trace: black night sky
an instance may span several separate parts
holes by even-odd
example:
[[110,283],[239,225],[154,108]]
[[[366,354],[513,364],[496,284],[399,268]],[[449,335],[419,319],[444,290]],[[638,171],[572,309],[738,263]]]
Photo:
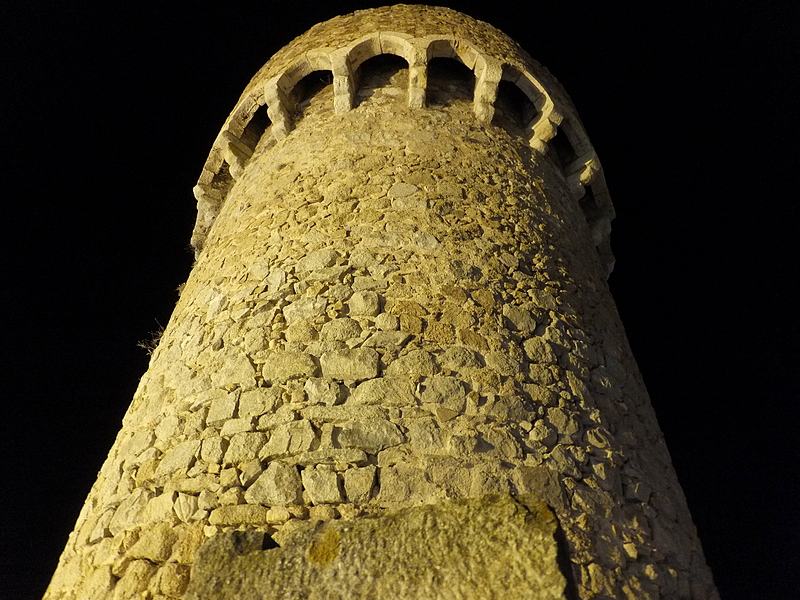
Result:
[[[724,2],[594,3],[495,0],[491,2],[441,2],[503,29],[557,76],[571,95],[602,162],[617,214],[611,240],[618,262],[610,282],[723,600],[800,597],[800,486],[798,482],[800,403],[800,254],[797,243],[800,220],[797,174],[800,9],[795,2]],[[167,321],[193,260],[187,248],[196,210],[191,191],[215,136],[251,76],[277,49],[318,21],[373,4],[365,2],[213,3],[213,8],[170,2],[159,4],[24,1],[0,10],[0,118],[2,137],[2,294],[5,304],[2,332],[2,554],[0,558],[0,598],[40,598],[92,482],[114,439],[148,357],[136,344]]]

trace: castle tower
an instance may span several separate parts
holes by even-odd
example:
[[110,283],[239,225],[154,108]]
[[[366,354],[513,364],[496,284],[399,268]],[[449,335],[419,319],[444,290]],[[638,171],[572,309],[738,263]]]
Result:
[[[195,189],[199,213],[192,240],[197,260],[44,596],[51,600],[316,597],[372,597],[678,598],[718,598],[680,487],[606,283],[613,261],[608,240],[613,211],[599,161],[567,94],[549,73],[499,30],[449,9],[414,5],[355,12],[317,25],[278,52],[252,79],[216,139]],[[430,540],[456,540],[433,559]],[[372,561],[385,560],[404,569],[402,577]],[[468,565],[456,588],[448,572]],[[370,529],[368,556],[357,547]],[[512,562],[514,573],[491,575]]]

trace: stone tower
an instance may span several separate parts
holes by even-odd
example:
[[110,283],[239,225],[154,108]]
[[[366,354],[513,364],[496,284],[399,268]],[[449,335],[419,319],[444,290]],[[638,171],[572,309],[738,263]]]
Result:
[[718,598],[681,490],[606,283],[613,262],[608,239],[613,212],[601,166],[568,95],[551,75],[502,32],[447,8],[399,6],[353,13],[319,24],[278,52],[252,79],[216,139],[195,190],[199,213],[192,240],[197,260],[114,444],[78,519],[45,597],[51,600],[210,598]]

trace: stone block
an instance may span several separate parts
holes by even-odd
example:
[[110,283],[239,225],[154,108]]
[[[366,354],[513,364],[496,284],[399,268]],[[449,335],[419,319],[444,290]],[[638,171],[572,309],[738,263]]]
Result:
[[521,372],[521,366],[520,362],[505,352],[499,352],[491,351],[484,354],[484,357],[487,367],[494,369],[500,376],[513,376]]
[[210,405],[208,414],[206,418],[206,423],[210,426],[219,426],[226,421],[234,416],[237,405],[237,398],[235,394],[227,394],[224,396],[213,399]]
[[429,379],[421,396],[421,402],[435,404],[459,412],[463,412],[466,405],[466,389],[463,381],[455,377],[439,376],[434,376]]
[[385,348],[394,346],[398,346],[402,347],[410,338],[410,334],[403,331],[379,331],[369,336],[363,343],[363,347],[380,347]]
[[439,362],[444,369],[455,371],[460,371],[463,369],[480,368],[481,364],[477,353],[469,348],[462,346],[450,346],[439,358]]
[[408,436],[411,445],[412,451],[421,455],[430,454],[444,454],[444,444],[442,438],[441,432],[434,419],[415,419],[407,424]]
[[298,342],[303,344],[307,344],[317,339],[318,337],[318,332],[314,325],[310,322],[300,320],[302,321],[296,321],[289,325],[284,332],[284,336],[288,342]]
[[302,504],[302,482],[297,467],[279,462],[272,462],[256,481],[245,491],[245,500],[250,504],[262,504],[268,506],[284,506],[290,504]]
[[519,306],[504,304],[502,310],[506,325],[510,329],[524,333],[531,333],[536,329],[537,325],[530,311]]
[[264,363],[262,369],[263,378],[267,381],[284,381],[295,378],[310,377],[317,375],[317,366],[312,356],[303,352],[295,351],[271,351],[266,354]]
[[153,564],[148,560],[133,560],[127,566],[123,575],[116,583],[114,589],[113,600],[126,600],[129,598],[134,598],[146,591],[157,572],[157,566]]
[[339,477],[337,473],[329,468],[307,468],[302,471],[302,480],[305,491],[307,492],[312,503],[317,504],[324,504],[337,503],[342,501],[342,496],[339,484]]
[[264,414],[273,412],[280,403],[280,390],[276,387],[271,388],[259,388],[243,392],[239,400],[239,417],[258,417]]
[[229,437],[234,435],[252,430],[253,426],[253,420],[250,416],[246,418],[242,418],[230,419],[223,424],[220,431],[220,435],[224,437]]
[[341,387],[339,383],[325,378],[309,378],[304,385],[304,389],[309,404],[315,405],[322,404],[331,406],[337,404],[341,398]]
[[170,474],[178,470],[191,467],[194,463],[200,451],[200,440],[191,440],[181,443],[168,450],[160,462],[156,471],[156,476],[161,476]]
[[198,553],[186,599],[191,600],[213,597],[219,600],[247,598],[277,599],[290,589],[300,597],[368,599],[373,598],[401,598],[415,600],[431,598],[503,598],[507,600],[564,600],[567,582],[560,570],[555,538],[556,519],[547,506],[534,500],[521,500],[506,496],[491,496],[486,498],[445,502],[408,509],[378,518],[327,522],[322,527],[311,525],[297,528],[282,540],[281,547],[262,551],[264,534],[233,532],[216,535]]
[[128,552],[129,556],[135,559],[144,559],[156,563],[161,563],[166,561],[170,556],[172,552],[172,547],[177,538],[176,534],[172,526],[168,523],[163,522],[144,530],[136,543],[132,546]]
[[301,272],[325,268],[335,264],[340,255],[337,251],[332,248],[323,248],[323,249],[312,252],[298,262],[295,268],[296,271]]
[[557,358],[550,344],[545,340],[539,337],[534,337],[526,340],[523,344],[523,349],[526,355],[531,362],[539,364],[556,364]]
[[217,436],[204,439],[202,442],[201,452],[200,456],[203,461],[211,463],[221,463],[229,443],[227,439]]
[[242,352],[236,352],[227,354],[220,370],[212,370],[210,375],[212,383],[215,387],[223,388],[227,390],[231,390],[240,387],[246,388],[255,387],[255,369],[247,355]]
[[157,585],[160,592],[165,595],[171,597],[179,597],[183,595],[188,585],[190,577],[190,565],[175,563],[167,563],[160,568],[157,577]]
[[209,522],[211,525],[239,527],[245,525],[259,525],[267,523],[267,509],[263,506],[252,504],[235,504],[237,505],[222,506],[212,511],[209,516]]
[[406,377],[382,377],[365,381],[359,384],[353,392],[352,399],[353,403],[368,405],[377,405],[385,407],[404,407],[416,404],[416,399],[414,394],[415,386],[412,380]]
[[348,340],[352,338],[357,338],[361,333],[361,326],[355,319],[349,318],[338,318],[327,322],[323,325],[320,333],[323,340],[344,341]]
[[325,310],[327,306],[327,300],[324,298],[302,298],[284,307],[283,314],[287,324],[291,324],[297,321],[314,321],[318,318],[325,316]]
[[391,198],[404,198],[413,194],[418,191],[417,186],[408,183],[400,182],[394,184],[389,190],[387,195]]
[[360,449],[371,454],[375,454],[383,449],[403,443],[406,439],[397,426],[385,419],[368,419],[368,420],[353,422],[343,425],[338,437],[339,444],[343,447]]
[[366,503],[370,500],[375,481],[377,469],[374,465],[369,465],[361,468],[351,468],[345,471],[343,478],[346,496],[348,501],[357,504],[362,504]]
[[348,422],[352,420],[361,420],[373,418],[386,418],[387,414],[386,410],[378,406],[363,406],[351,404],[334,406],[311,406],[302,410],[303,417],[316,422],[337,423],[341,423]]
[[367,348],[359,348],[355,349],[345,349],[326,352],[321,356],[320,361],[323,375],[328,378],[341,381],[359,381],[376,377],[378,374],[379,356],[375,350]]
[[113,535],[117,535],[121,531],[131,528],[139,524],[145,512],[148,503],[154,495],[151,491],[141,488],[137,488],[128,496],[123,500],[117,508],[109,524],[109,530]]
[[252,459],[242,466],[239,478],[242,486],[249,487],[263,471],[262,464],[259,459]]
[[406,376],[416,380],[422,377],[430,377],[436,374],[440,370],[433,356],[425,350],[421,349],[417,349],[409,352],[393,361],[386,370],[386,374],[390,376]]
[[285,458],[283,462],[304,466],[310,466],[323,464],[332,465],[338,467],[345,467],[349,465],[359,465],[367,463],[367,456],[365,452],[361,450],[353,449],[329,448],[329,449],[309,451],[294,455]]
[[380,330],[386,331],[390,331],[397,330],[399,326],[399,320],[397,316],[386,313],[382,313],[377,315],[375,319],[375,327]]
[[235,435],[231,438],[230,443],[224,457],[225,464],[230,465],[234,465],[247,462],[257,457],[261,449],[267,441],[267,437],[264,433],[258,432],[248,432]]
[[359,291],[352,295],[348,302],[349,311],[350,315],[359,316],[373,317],[378,315],[380,311],[380,298],[376,292],[372,291]]
[[161,441],[166,441],[176,436],[181,422],[180,418],[175,415],[170,415],[161,420],[161,421],[155,429],[155,436]]
[[259,458],[268,459],[280,456],[289,455],[307,451],[311,449],[317,437],[316,433],[309,420],[301,420],[281,425],[274,430],[267,443],[263,446],[258,455]]

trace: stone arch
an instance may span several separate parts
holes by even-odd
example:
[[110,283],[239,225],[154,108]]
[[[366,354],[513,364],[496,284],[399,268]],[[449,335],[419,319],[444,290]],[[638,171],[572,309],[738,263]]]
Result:
[[453,100],[460,99],[474,102],[474,90],[476,80],[474,70],[466,66],[458,57],[442,56],[434,56],[427,61],[426,93],[426,104],[447,104]]
[[[352,73],[354,95],[361,86],[359,79],[363,72],[362,65],[366,62],[381,56],[396,56],[405,61],[408,69],[408,105],[414,107],[424,106],[424,84],[426,77],[426,69],[424,55],[420,50],[419,42],[410,35],[390,32],[381,32],[360,39],[348,49],[346,60],[347,69]],[[359,103],[354,97],[353,104]],[[382,59],[388,61],[392,59]]]
[[475,72],[481,57],[480,53],[469,44],[451,37],[429,38],[426,49],[426,56],[428,61],[437,58],[451,58],[457,60]]
[[361,62],[354,72],[355,83],[354,87],[355,97],[354,105],[358,105],[365,99],[372,96],[376,90],[388,85],[391,78],[405,71],[407,76],[409,69],[409,64],[403,57],[392,53],[379,53]]
[[308,73],[296,83],[289,94],[289,108],[294,121],[298,121],[301,117],[311,99],[328,86],[332,86],[334,79],[333,72],[329,69],[318,69]]
[[248,147],[254,151],[256,147],[264,135],[269,135],[271,125],[272,125],[267,104],[263,103],[258,106],[249,117],[240,136],[241,141]]
[[502,80],[515,84],[523,93],[538,112],[537,117],[526,125],[526,134],[532,147],[542,153],[546,152],[546,144],[556,133],[556,129],[562,119],[560,112],[556,110],[555,103],[542,85],[532,74],[511,64],[502,64]]
[[364,62],[377,56],[387,54],[397,56],[404,59],[410,66],[416,63],[415,56],[416,52],[413,44],[408,37],[390,33],[381,33],[365,37],[353,44],[347,52],[347,63],[354,74]]

